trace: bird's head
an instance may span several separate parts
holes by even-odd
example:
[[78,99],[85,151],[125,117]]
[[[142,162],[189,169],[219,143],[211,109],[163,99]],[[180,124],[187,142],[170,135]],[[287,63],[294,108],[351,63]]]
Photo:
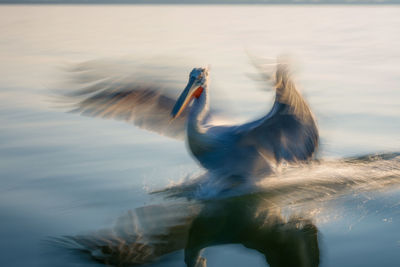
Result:
[[194,68],[191,72],[189,76],[189,80],[187,85],[181,94],[176,103],[171,113],[172,118],[177,118],[192,100],[201,96],[207,84],[208,80],[208,68]]

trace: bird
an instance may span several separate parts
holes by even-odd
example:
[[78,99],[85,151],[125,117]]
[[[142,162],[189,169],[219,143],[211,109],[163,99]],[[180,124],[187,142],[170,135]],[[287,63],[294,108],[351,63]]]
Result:
[[123,120],[144,129],[177,139],[186,140],[188,150],[196,161],[207,173],[211,173],[215,177],[228,177],[232,180],[239,181],[251,178],[259,179],[269,175],[282,163],[301,163],[310,161],[314,156],[318,148],[319,136],[316,120],[309,106],[297,88],[291,73],[290,64],[283,62],[277,62],[273,74],[261,73],[272,81],[275,97],[272,108],[263,116],[255,120],[241,124],[216,124],[216,114],[210,107],[210,70],[206,67],[195,68],[190,72],[187,84],[179,96],[172,94],[168,84],[160,83],[152,74],[132,79],[112,78],[105,75],[100,78],[93,74],[93,64],[84,64],[74,70],[83,74],[84,86],[64,94],[72,104],[72,111],[83,115]]

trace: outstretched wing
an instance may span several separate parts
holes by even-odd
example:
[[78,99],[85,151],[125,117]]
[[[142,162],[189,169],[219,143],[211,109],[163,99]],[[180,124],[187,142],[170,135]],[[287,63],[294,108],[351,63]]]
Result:
[[[127,75],[119,73],[112,73],[109,68],[104,70],[104,62],[102,65],[92,62],[81,64],[75,67],[70,73],[72,76],[72,82],[79,87],[64,93],[64,98],[72,107],[72,112],[76,112],[83,115],[121,120],[129,122],[139,127],[171,137],[180,139],[184,139],[187,112],[183,114],[177,119],[171,120],[170,114],[175,103],[177,90],[183,88],[184,84],[172,78],[166,78],[164,69],[164,78],[157,77],[153,77],[160,73],[154,70],[146,72],[142,69],[138,70],[134,75]],[[170,76],[174,76],[173,71]]]
[[313,115],[308,105],[297,89],[295,84],[291,76],[288,64],[282,63],[278,63],[275,74],[275,84],[276,96],[273,107],[267,115],[260,119],[251,123],[244,125],[242,129],[244,141],[252,143],[259,148],[258,151],[270,160],[273,159],[278,162],[285,160],[290,162],[305,161],[312,157],[318,146],[319,135],[317,126]]

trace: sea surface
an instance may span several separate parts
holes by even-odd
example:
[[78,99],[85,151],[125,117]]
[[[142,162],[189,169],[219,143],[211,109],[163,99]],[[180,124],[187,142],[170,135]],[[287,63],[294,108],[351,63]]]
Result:
[[[270,254],[288,257],[319,258],[320,266],[400,266],[400,155],[400,88],[400,6],[271,6],[143,5],[32,5],[0,6],[0,266],[102,266],[100,252],[81,245],[79,240],[101,240],[102,229],[109,229],[107,237],[112,239],[110,231],[122,242],[130,231],[118,232],[121,223],[135,215],[149,231],[134,229],[144,235],[163,225],[169,229],[175,225],[167,218],[174,214],[187,218],[188,225],[179,223],[186,231],[192,221],[205,223],[196,233],[205,233],[218,225],[226,231],[234,221],[244,225],[262,216],[276,233],[291,233],[280,239],[283,247],[297,247],[297,252],[281,250],[274,251],[276,239],[267,240]],[[211,106],[220,107],[240,121],[250,120],[268,112],[273,100],[273,94],[251,78],[257,71],[252,64],[252,58],[274,59],[282,54],[291,58],[299,85],[316,117],[320,131],[319,163],[301,170],[294,169],[265,181],[265,189],[261,195],[224,200],[214,200],[201,204],[148,193],[180,182],[203,171],[189,154],[183,142],[145,131],[123,122],[80,116],[70,112],[57,101],[53,91],[66,80],[65,69],[69,66],[88,61],[118,65],[127,73],[134,62],[179,65],[183,89],[191,67],[210,66],[211,82]],[[245,247],[239,242],[219,242],[215,237],[203,254],[208,266],[268,266],[262,253]],[[154,259],[153,266],[184,266],[183,247],[178,247],[165,258]],[[296,232],[305,228],[316,230],[316,240]],[[204,213],[210,209],[215,212],[210,223]],[[174,235],[177,240],[184,243],[186,236]],[[121,225],[133,227],[138,223],[129,222]],[[234,229],[223,234],[227,239]]]

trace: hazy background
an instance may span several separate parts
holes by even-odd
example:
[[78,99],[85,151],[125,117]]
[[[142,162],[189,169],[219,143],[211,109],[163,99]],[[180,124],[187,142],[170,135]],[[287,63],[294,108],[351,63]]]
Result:
[[234,4],[254,4],[283,5],[287,4],[296,5],[300,4],[301,5],[305,4],[314,5],[321,5],[329,4],[327,5],[337,4],[341,5],[345,4],[356,5],[364,5],[368,4],[377,5],[386,5],[399,4],[399,0],[13,0],[0,0],[0,3],[23,4],[179,4],[177,5],[186,4],[203,4],[207,5]]
[[[147,196],[147,190],[161,187],[199,169],[188,154],[183,143],[143,131],[125,123],[76,116],[57,106],[51,97],[51,90],[63,77],[63,68],[68,64],[100,59],[115,61],[156,61],[160,58],[180,61],[188,66],[187,73],[193,67],[211,64],[211,89],[225,96],[235,114],[245,121],[268,111],[272,102],[272,92],[266,92],[248,78],[247,73],[254,73],[247,53],[263,57],[275,57],[280,54],[290,54],[295,61],[299,83],[316,116],[320,128],[321,140],[320,158],[334,158],[371,153],[400,150],[400,8],[396,6],[241,6],[173,5],[169,6],[105,5],[76,6],[72,5],[0,5],[0,240],[0,264],[10,266],[80,266],[81,262],[72,262],[67,255],[50,252],[42,241],[49,236],[83,233],[112,225],[118,216],[130,209],[160,200]],[[351,202],[348,206],[339,206],[336,220],[320,222],[318,226],[322,234],[322,266],[396,266],[400,265],[399,190],[390,193]],[[234,246],[224,246],[209,249],[209,266],[244,266],[263,266],[259,254]]]

